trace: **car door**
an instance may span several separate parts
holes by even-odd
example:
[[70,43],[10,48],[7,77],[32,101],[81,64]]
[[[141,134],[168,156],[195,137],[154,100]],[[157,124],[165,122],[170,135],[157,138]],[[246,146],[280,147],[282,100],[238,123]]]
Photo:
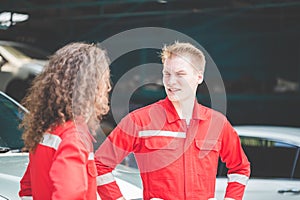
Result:
[[[299,154],[300,148],[294,145],[270,139],[251,137],[241,137],[241,142],[244,150],[251,164],[251,177],[246,188],[245,194],[243,200],[264,200],[268,199],[277,200],[292,200],[300,199],[300,167]],[[218,200],[224,198],[224,188],[226,187],[227,181],[224,177],[226,174],[226,169],[222,163],[219,166],[219,177],[217,181],[216,191]]]
[[23,146],[23,142],[21,138],[22,131],[18,127],[23,114],[26,110],[16,102],[5,94],[0,91],[0,199],[11,200],[20,198],[18,196],[20,176],[24,174],[28,161],[28,154],[19,152]]

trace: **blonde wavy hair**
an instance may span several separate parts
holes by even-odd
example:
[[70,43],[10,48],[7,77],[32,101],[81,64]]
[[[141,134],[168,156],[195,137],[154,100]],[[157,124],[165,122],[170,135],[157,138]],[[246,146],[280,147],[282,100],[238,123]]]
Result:
[[96,45],[79,42],[69,44],[58,50],[50,58],[42,73],[33,80],[32,85],[22,103],[29,111],[24,117],[20,126],[24,131],[22,136],[25,145],[25,149],[30,151],[34,150],[41,141],[45,132],[50,130],[56,126],[79,117],[85,121],[89,126],[90,130],[93,132],[98,128],[101,119],[109,110],[109,92],[111,88],[110,81],[109,60],[105,51]]

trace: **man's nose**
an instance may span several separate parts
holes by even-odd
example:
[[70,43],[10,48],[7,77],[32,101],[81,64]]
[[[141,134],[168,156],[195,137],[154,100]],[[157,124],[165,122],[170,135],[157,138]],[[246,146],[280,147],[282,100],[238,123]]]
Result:
[[176,77],[174,75],[170,75],[168,80],[168,84],[171,85],[176,83]]

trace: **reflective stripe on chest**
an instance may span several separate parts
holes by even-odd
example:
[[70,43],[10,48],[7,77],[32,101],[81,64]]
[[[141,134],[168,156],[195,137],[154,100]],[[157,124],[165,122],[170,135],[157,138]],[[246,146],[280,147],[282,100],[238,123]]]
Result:
[[141,137],[145,137],[160,136],[169,137],[182,138],[186,138],[186,133],[184,132],[176,132],[170,131],[154,130],[142,130],[144,131],[139,131],[138,136]]

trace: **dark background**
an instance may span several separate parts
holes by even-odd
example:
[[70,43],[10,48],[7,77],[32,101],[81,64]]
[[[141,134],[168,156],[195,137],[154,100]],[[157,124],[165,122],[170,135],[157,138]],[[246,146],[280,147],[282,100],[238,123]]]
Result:
[[[67,43],[74,41],[100,42],[115,34],[134,28],[148,26],[169,28],[186,34],[203,46],[213,59],[221,73],[226,88],[227,98],[227,115],[232,124],[264,124],[300,126],[300,91],[299,87],[300,79],[300,1],[285,0],[181,0],[110,0],[73,0],[0,0],[0,12],[5,11],[28,13],[30,16],[28,21],[19,23],[8,28],[1,26],[0,33],[0,40],[5,40],[21,42],[43,49],[50,54]],[[156,51],[149,49],[132,52],[111,63],[112,81],[115,83],[121,75],[131,68],[144,63],[160,62]],[[132,109],[152,102],[165,96],[163,89],[158,85],[156,90],[148,91],[141,88],[132,99]],[[210,101],[205,84],[199,88],[198,98],[201,103],[210,106]],[[289,88],[289,83],[299,85],[294,89]]]

